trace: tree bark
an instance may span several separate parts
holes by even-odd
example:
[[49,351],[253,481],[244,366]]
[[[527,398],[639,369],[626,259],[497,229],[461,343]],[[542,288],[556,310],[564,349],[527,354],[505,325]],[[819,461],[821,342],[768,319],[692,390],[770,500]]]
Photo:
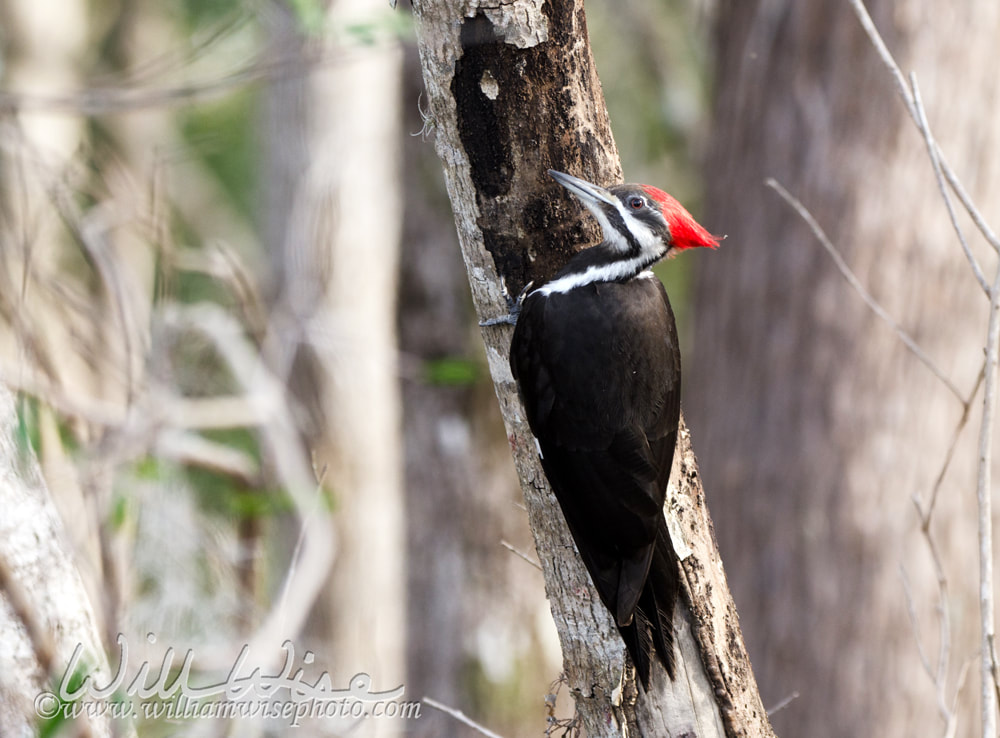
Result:
[[[404,136],[403,188],[405,193],[398,310],[405,460],[408,616],[407,621],[407,695],[426,696],[471,715],[503,736],[523,735],[537,727],[539,695],[546,693],[562,663],[554,626],[538,613],[548,614],[541,572],[503,546],[502,541],[521,551],[531,551],[531,536],[491,381],[478,370],[485,366],[482,343],[475,325],[465,272],[437,156],[424,135]],[[423,89],[416,46],[407,49],[403,94],[406,132],[419,132],[424,124],[417,101]],[[413,738],[451,738],[468,733],[457,720],[445,713],[427,709],[410,729]],[[561,719],[572,715],[572,702],[563,692],[556,713]],[[470,370],[465,376],[447,375],[449,367]]]
[[[809,207],[862,282],[943,369],[964,395],[972,391],[980,368],[987,306],[947,220],[921,136],[907,119],[889,77],[846,3],[799,3],[788,0],[721,3],[717,33],[718,82],[708,175],[707,221],[723,224],[729,238],[710,265],[700,264],[696,291],[695,338],[686,408],[700,448],[720,535],[760,683],[767,704],[800,695],[775,717],[776,730],[787,735],[918,735],[939,724],[959,685],[964,663],[976,654],[975,433],[967,428],[939,495],[930,529],[941,550],[948,591],[943,599],[912,499],[917,494],[925,509],[963,409],[960,402],[920,364],[848,286],[799,217],[762,184],[773,176]],[[995,5],[910,1],[869,3],[876,22],[905,71],[915,70],[934,131],[945,153],[993,224],[1000,215],[1000,172],[993,162],[1000,147],[1000,88],[992,61],[1000,12]],[[936,671],[942,646],[939,605],[951,619],[945,638],[944,690],[940,694],[922,666],[917,640]],[[974,731],[968,685],[959,704],[961,731]]]
[[[570,256],[572,245],[597,236],[596,229],[550,183],[544,171],[551,166],[603,184],[621,180],[621,172],[589,46],[582,2],[520,1],[489,8],[455,0],[414,2],[423,70],[436,137],[477,312],[482,319],[506,313],[503,287],[515,297],[528,282],[552,273]],[[705,509],[695,460],[685,431],[669,496],[668,517],[683,566],[685,592],[675,617],[682,662],[676,683],[658,670],[649,694],[640,694],[630,672],[623,682],[624,647],[573,548],[567,528],[546,484],[507,363],[510,329],[489,327],[483,331],[489,363],[522,487],[556,625],[562,642],[566,676],[577,703],[578,714],[589,736],[656,735],[771,735],[752,677]]]
[[[15,400],[6,388],[0,385],[0,507],[4,512],[0,519],[0,735],[35,735],[42,715],[55,706],[55,700],[38,697],[54,683],[58,684],[78,645],[84,650],[82,663],[97,684],[107,684],[111,677],[101,640],[99,628],[64,529],[33,452],[19,432]],[[108,715],[90,719],[83,715],[79,735],[109,736],[113,733]],[[125,726],[126,736],[135,732]]]

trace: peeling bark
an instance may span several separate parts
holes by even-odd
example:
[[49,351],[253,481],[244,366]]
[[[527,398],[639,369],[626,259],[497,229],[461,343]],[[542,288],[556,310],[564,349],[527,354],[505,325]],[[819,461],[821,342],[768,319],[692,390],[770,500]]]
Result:
[[[621,170],[588,41],[582,1],[514,2],[491,6],[453,0],[414,2],[424,79],[428,90],[438,153],[441,158],[477,313],[484,319],[507,312],[504,294],[516,295],[531,281],[552,274],[570,256],[574,244],[597,240],[596,224],[578,215],[578,208],[550,182],[545,170],[552,167],[601,183],[621,182]],[[595,593],[544,477],[507,362],[511,328],[493,327],[482,330],[491,370],[523,491],[554,617],[562,641],[565,672],[588,736],[772,736],[758,694],[716,547],[688,434],[683,431],[669,496],[668,520],[683,564],[686,595],[674,615],[681,661],[676,682],[657,669],[648,695],[639,693],[631,667],[625,671],[624,647],[610,617]]]

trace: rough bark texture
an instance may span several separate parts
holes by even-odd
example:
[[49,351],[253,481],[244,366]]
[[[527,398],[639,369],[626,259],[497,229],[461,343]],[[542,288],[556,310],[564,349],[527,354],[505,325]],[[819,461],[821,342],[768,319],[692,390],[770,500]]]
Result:
[[[621,172],[588,42],[582,3],[518,1],[496,7],[442,0],[415,4],[422,61],[436,137],[477,310],[482,318],[506,313],[501,284],[514,296],[531,280],[550,274],[567,259],[572,245],[597,236],[592,223],[579,217],[577,207],[552,187],[544,171],[551,166],[604,184],[621,180]],[[743,650],[739,628],[717,556],[689,443],[677,455],[679,491],[670,496],[670,517],[684,561],[685,585],[693,608],[679,607],[675,620],[683,663],[678,681],[672,683],[658,670],[650,695],[639,696],[632,678],[625,681],[621,702],[612,701],[623,672],[623,646],[574,551],[567,529],[544,479],[507,364],[510,329],[490,328],[483,331],[488,358],[520,478],[554,616],[563,646],[564,667],[588,736],[685,735],[736,735],[771,735]]]
[[[987,306],[949,226],[920,136],[908,121],[891,83],[847,3],[805,3],[783,0],[721,3],[717,42],[718,77],[706,220],[730,236],[710,266],[699,271],[686,409],[700,451],[722,547],[766,705],[799,694],[774,720],[779,735],[922,736],[942,730],[934,685],[921,666],[904,588],[905,576],[919,621],[916,633],[936,670],[939,647],[937,581],[910,497],[927,501],[961,413],[961,405],[860,301],[795,213],[762,184],[773,176],[809,207],[865,285],[967,394],[980,368]],[[876,22],[905,71],[915,70],[934,130],[947,156],[995,227],[999,217],[1000,83],[995,73],[996,3],[869,2]],[[948,585],[951,656],[944,693],[950,702],[965,662],[976,658],[975,420],[965,433],[938,500],[931,529],[942,549]],[[961,731],[975,730],[975,709],[961,702]],[[963,700],[976,692],[966,684]]]
[[[52,701],[35,702],[36,698],[60,679],[78,644],[83,647],[84,661],[92,666],[85,671],[100,685],[108,683],[110,675],[94,613],[68,543],[66,534],[33,453],[19,433],[14,397],[0,385],[0,508],[4,511],[0,519],[0,734],[7,736],[35,735],[39,719],[36,706],[44,711],[54,706]],[[107,716],[80,725],[80,735],[109,736],[113,733]],[[134,734],[124,722],[119,727],[126,735]]]
[[[407,548],[407,695],[427,696],[460,710],[507,737],[536,730],[541,707],[538,699],[562,667],[558,641],[549,617],[541,573],[500,544],[503,540],[521,551],[531,551],[531,536],[491,382],[487,376],[448,377],[440,370],[454,363],[479,370],[484,349],[475,323],[465,271],[437,157],[426,136],[404,136],[403,186],[406,193],[398,313],[404,417]],[[414,738],[453,738],[468,732],[456,719],[442,712],[427,710],[408,729]],[[419,100],[423,89],[416,45],[407,49],[403,101]],[[424,125],[417,105],[404,105],[406,132],[418,132]],[[572,716],[572,700],[559,699],[559,717]]]

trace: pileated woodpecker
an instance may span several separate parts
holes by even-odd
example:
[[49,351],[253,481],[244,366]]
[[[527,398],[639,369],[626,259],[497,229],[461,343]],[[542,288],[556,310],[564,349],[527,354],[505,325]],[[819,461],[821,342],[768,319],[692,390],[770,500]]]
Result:
[[552,279],[528,292],[519,310],[510,352],[510,363],[541,458],[542,466],[558,500],[576,545],[603,603],[611,612],[644,687],[648,689],[653,647],[671,678],[675,675],[672,617],[679,586],[678,563],[662,513],[679,424],[681,365],[674,317],[665,289],[649,268],[662,258],[691,247],[717,247],[718,239],[705,231],[673,197],[652,186],[625,184],[604,188],[551,169],[548,174],[577,197],[601,225],[603,242],[576,253]]

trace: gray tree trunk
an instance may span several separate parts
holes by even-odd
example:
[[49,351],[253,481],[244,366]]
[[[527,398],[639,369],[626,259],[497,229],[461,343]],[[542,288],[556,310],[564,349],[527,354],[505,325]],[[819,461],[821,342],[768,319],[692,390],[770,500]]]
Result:
[[[917,640],[936,670],[940,646],[937,580],[911,497],[927,502],[962,411],[962,406],[850,289],[798,216],[762,184],[773,176],[809,207],[868,289],[950,376],[963,393],[970,393],[981,365],[987,301],[977,285],[947,221],[921,137],[907,119],[890,80],[847,4],[757,0],[721,3],[717,31],[718,75],[712,152],[707,166],[709,224],[730,236],[711,263],[698,265],[694,344],[686,399],[737,603],[766,704],[799,694],[774,720],[777,733],[817,737],[850,735],[906,736],[936,734],[944,729],[935,684],[922,668]],[[995,72],[995,41],[1000,12],[994,3],[949,4],[928,0],[870,3],[877,24],[906,71],[915,70],[932,126],[948,158],[995,226],[1000,215],[1000,170],[994,165],[1000,146],[1000,83]],[[930,529],[944,557],[951,655],[943,694],[950,703],[966,661],[976,659],[975,431],[967,428],[941,490]],[[968,684],[960,704],[960,734],[972,734],[977,723]],[[912,626],[905,587],[909,588],[919,626]]]
[[[515,296],[531,279],[551,274],[567,258],[573,244],[597,233],[566,208],[544,174],[547,167],[573,172],[599,182],[621,181],[621,173],[588,43],[581,2],[516,2],[488,8],[454,0],[414,2],[421,56],[436,138],[477,311],[482,318],[506,313],[501,284]],[[490,328],[483,331],[489,362],[523,489],[556,625],[562,642],[566,675],[588,736],[657,735],[771,735],[744,652],[738,624],[715,548],[688,436],[683,432],[670,497],[670,518],[683,562],[686,597],[675,617],[682,660],[681,673],[673,684],[660,671],[649,694],[640,695],[631,676],[622,683],[624,647],[573,549],[567,529],[544,479],[507,364],[510,329]]]
[[[400,412],[395,331],[396,270],[402,205],[399,189],[399,167],[401,50],[393,39],[379,38],[372,46],[360,43],[344,30],[384,8],[378,0],[361,3],[342,0],[330,6],[325,34],[313,38],[302,32],[291,9],[275,6],[271,16],[276,61],[293,72],[273,82],[266,94],[264,115],[268,138],[266,235],[279,279],[275,326],[282,326],[267,341],[276,359],[301,405],[317,478],[331,492],[335,506],[337,561],[311,624],[311,636],[328,641],[336,662],[327,665],[332,676],[346,683],[359,671],[371,675],[374,689],[391,689],[405,682],[405,584],[403,558],[405,542],[401,469]],[[313,65],[322,38],[337,38],[343,43],[333,60]],[[364,723],[365,735],[400,727],[374,720]]]

